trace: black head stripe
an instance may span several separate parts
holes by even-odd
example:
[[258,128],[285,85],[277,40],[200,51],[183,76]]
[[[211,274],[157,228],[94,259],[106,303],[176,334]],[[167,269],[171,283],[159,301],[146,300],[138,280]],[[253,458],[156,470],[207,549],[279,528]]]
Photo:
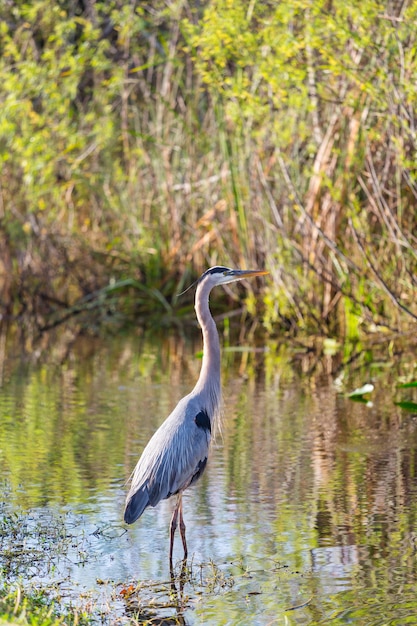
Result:
[[212,274],[223,273],[226,271],[230,271],[230,268],[229,268],[222,266],[216,266],[206,271],[206,274]]
[[208,275],[224,273],[230,271],[230,268],[229,268],[222,266],[216,266],[207,270],[194,282],[188,287],[180,293],[177,294],[177,298],[178,297],[182,295],[188,291],[193,287],[203,281],[205,277],[209,276]]

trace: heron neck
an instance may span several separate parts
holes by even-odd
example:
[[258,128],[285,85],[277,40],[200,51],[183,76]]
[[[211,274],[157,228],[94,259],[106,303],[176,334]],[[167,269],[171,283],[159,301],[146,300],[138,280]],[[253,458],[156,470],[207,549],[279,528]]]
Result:
[[197,318],[201,328],[203,337],[203,355],[201,371],[195,389],[196,392],[208,391],[207,396],[210,406],[206,409],[211,411],[214,418],[220,409],[221,399],[220,370],[220,343],[216,325],[210,311],[209,304],[209,296],[211,288],[207,283],[202,282],[197,287],[195,302],[195,307]]

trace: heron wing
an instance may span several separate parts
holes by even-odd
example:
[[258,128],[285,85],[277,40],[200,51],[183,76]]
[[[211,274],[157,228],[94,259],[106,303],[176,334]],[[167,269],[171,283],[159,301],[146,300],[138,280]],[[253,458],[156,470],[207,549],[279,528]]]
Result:
[[133,473],[131,488],[128,494],[124,519],[128,523],[132,523],[139,518],[147,506],[156,506],[160,501],[185,489],[197,480],[203,472],[207,462],[208,452],[211,435],[211,425],[209,416],[205,410],[195,406],[192,402],[185,403],[186,398],[179,403],[174,411],[156,432],[147,445]]
[[144,485],[131,495],[131,496],[127,501],[125,510],[124,515],[124,521],[129,524],[131,524],[139,518],[142,514],[145,509],[149,504],[149,497],[148,490],[146,485]]

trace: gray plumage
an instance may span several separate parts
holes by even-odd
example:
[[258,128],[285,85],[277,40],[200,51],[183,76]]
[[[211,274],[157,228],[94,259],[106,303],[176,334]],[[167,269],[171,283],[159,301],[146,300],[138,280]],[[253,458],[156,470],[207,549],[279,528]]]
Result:
[[[152,437],[145,448],[132,476],[131,488],[128,494],[124,519],[129,525],[140,517],[147,506],[155,507],[159,502],[186,489],[201,472],[202,466],[206,464],[211,437],[211,430],[202,428],[197,425],[195,420],[197,415],[206,410],[200,398],[192,393],[181,400],[174,410]],[[213,422],[217,414],[213,413]]]
[[180,530],[184,548],[184,556],[187,556],[181,497],[183,492],[200,477],[206,466],[211,440],[219,421],[221,410],[220,345],[216,326],[209,309],[209,294],[214,286],[224,284],[267,273],[260,270],[234,270],[224,267],[215,267],[206,271],[197,282],[195,301],[195,310],[203,335],[203,359],[199,378],[193,390],[188,395],[181,399],[173,411],[148,442],[132,474],[130,490],[127,495],[124,521],[130,524],[137,520],[148,506],[156,506],[160,501],[178,493],[178,499],[171,522],[170,562],[172,566],[173,541],[179,513]]

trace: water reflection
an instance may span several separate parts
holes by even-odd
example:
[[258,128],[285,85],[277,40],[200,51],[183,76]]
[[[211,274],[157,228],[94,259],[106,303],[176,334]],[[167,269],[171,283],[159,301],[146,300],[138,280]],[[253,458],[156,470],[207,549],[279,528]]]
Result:
[[[291,353],[279,349],[266,352],[223,352],[223,379],[226,405],[223,432],[219,438],[202,481],[183,495],[192,576],[185,593],[194,594],[193,609],[183,612],[186,623],[316,624],[325,623],[403,623],[417,612],[414,590],[417,581],[416,532],[417,421],[394,406],[389,392],[393,370],[372,372],[376,389],[373,408],[349,401],[334,384],[333,368],[327,356],[322,370],[310,372],[310,356],[295,366]],[[96,589],[106,607],[113,597],[113,617],[125,615],[126,604],[114,585],[131,581],[164,581],[169,595],[168,532],[172,503],[168,501],[146,512],[139,522],[127,530],[122,520],[125,483],[144,445],[178,400],[191,389],[199,373],[199,338],[156,340],[135,336],[98,342],[58,336],[51,352],[28,350],[26,359],[13,358],[13,343],[4,343],[0,397],[0,465],[4,495],[2,509],[4,532],[0,533],[2,553],[10,556],[2,565],[10,578],[22,576],[36,580],[61,580],[61,597],[74,599],[74,591]],[[20,541],[26,542],[32,562],[19,555],[17,538],[6,531],[18,514]],[[364,382],[362,373],[346,372],[346,384],[351,389]],[[37,561],[40,528],[50,556]],[[217,569],[207,573],[207,564],[212,561]],[[62,548],[58,557],[56,543]]]

